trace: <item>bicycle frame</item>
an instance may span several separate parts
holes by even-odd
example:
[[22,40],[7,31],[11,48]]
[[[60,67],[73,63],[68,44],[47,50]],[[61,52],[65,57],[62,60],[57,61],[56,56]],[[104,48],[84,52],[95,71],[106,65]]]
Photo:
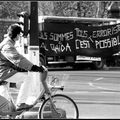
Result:
[[[53,112],[55,116],[57,115],[58,117],[59,113],[57,111],[55,106],[52,100],[52,93],[50,92],[50,88],[49,88],[46,80],[47,76],[47,72],[45,71],[43,75],[42,73],[41,79],[44,90],[44,92],[42,91],[41,93],[45,93],[46,93],[48,97],[50,100],[52,112]],[[41,95],[42,94],[40,94],[40,95],[37,100],[35,101],[35,105],[36,104],[38,100],[39,100],[41,96],[45,94],[43,94]],[[62,90],[63,89],[62,85],[61,87],[57,87],[56,89],[61,89],[62,86]],[[53,81],[57,79],[57,77],[56,79],[55,77]],[[55,88],[54,86],[53,89]],[[56,118],[58,118],[57,116]],[[52,88],[51,87],[51,89],[52,89]]]

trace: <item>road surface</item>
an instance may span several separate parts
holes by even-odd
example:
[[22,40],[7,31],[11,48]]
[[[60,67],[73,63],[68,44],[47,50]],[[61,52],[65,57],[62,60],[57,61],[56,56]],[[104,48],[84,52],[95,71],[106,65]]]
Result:
[[[120,118],[120,72],[118,71],[51,71],[50,70],[49,75],[54,74],[65,74],[69,75],[69,79],[65,81],[65,88],[63,92],[62,93],[67,95],[74,99],[77,104],[79,109],[80,119],[88,118],[89,119],[95,119],[93,118],[100,119],[104,118],[107,119],[113,119]],[[16,98],[16,93],[12,91],[14,99]],[[10,90],[13,91],[15,90]]]

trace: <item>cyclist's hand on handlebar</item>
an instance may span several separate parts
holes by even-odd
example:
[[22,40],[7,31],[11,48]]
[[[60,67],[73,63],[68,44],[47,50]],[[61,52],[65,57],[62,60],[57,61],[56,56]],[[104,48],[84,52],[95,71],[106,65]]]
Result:
[[48,69],[44,66],[42,65],[41,67],[45,70],[43,71],[48,71]]
[[41,73],[46,72],[48,71],[46,67],[42,65],[43,66],[38,67],[40,66],[34,65],[33,65],[30,71],[39,72],[43,72]]

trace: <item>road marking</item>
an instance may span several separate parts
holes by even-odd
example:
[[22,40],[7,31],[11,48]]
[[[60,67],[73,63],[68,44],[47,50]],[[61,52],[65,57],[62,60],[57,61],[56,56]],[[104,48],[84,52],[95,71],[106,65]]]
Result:
[[99,78],[98,78],[92,81],[98,81],[103,79],[105,78],[101,77]]
[[[91,82],[87,83],[92,87],[96,88],[97,89],[104,90],[108,90],[110,89],[106,88],[94,85],[96,83]],[[104,78],[98,78],[96,79],[92,81],[95,81],[102,80]]]
[[[97,81],[105,79],[103,78],[105,77],[102,77],[95,79],[91,82],[88,83],[89,85],[90,86],[100,90],[104,90],[102,92],[106,91],[111,92],[120,92],[119,90],[111,89],[110,89],[106,87],[102,87],[95,85],[95,83],[93,82]],[[96,84],[97,84],[97,83],[96,82]]]
[[93,87],[97,89],[105,90],[109,90],[106,88],[94,85],[95,83],[92,82],[98,81],[103,79],[105,78],[101,77],[99,78],[98,78],[94,80],[93,81],[88,83],[91,87]]

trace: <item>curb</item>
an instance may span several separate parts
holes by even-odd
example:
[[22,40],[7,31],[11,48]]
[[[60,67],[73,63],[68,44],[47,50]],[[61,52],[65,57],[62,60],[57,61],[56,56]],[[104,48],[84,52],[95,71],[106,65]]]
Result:
[[[59,71],[72,70],[74,71],[74,69],[70,68],[50,68],[47,70],[52,71]],[[103,70],[104,72],[104,70],[107,71],[113,71],[111,70],[115,71],[113,70],[118,71],[120,70],[120,67],[104,67],[104,68],[99,71]],[[85,70],[87,70],[86,68]],[[78,69],[78,71],[79,71],[79,70]],[[92,70],[91,69],[91,71],[92,71]]]
[[120,70],[120,67],[108,67],[108,70]]

